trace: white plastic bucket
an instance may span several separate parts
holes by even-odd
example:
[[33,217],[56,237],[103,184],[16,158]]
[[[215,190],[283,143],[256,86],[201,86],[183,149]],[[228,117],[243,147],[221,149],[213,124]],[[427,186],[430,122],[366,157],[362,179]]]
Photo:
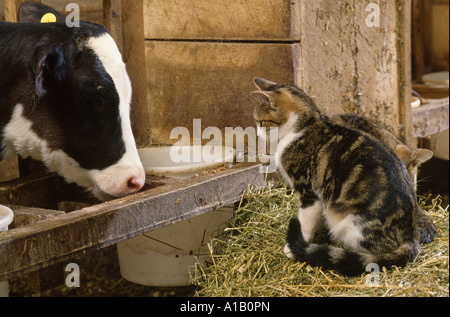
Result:
[[[204,263],[208,258],[210,253],[207,244],[211,238],[216,236],[224,229],[234,213],[233,207],[224,207],[206,213],[127,240],[117,244],[118,253],[121,275],[126,279],[135,283],[151,286],[182,286],[190,284],[194,266],[197,262]],[[192,147],[185,146],[175,149],[171,147],[160,147],[140,149],[139,154],[147,174],[162,175],[177,178],[185,178],[199,174],[204,170],[216,167],[228,162],[232,162],[234,157],[234,149],[226,147],[221,148],[205,147]]]
[[132,282],[149,286],[182,286],[190,284],[194,267],[196,263],[204,264],[210,254],[207,244],[210,240],[221,232],[233,215],[233,207],[219,209],[161,228],[122,242],[118,244],[118,253],[121,273],[124,278]]
[[430,145],[431,149],[433,152],[435,157],[444,160],[449,160],[449,131],[448,129],[444,131],[434,135],[430,137]]
[[[7,231],[9,226],[12,222],[14,217],[13,211],[9,208],[5,206],[0,205],[0,233],[4,231]],[[9,295],[8,281],[0,281],[0,297],[8,297]]]
[[[430,141],[430,148],[433,152],[435,157],[444,160],[449,160],[449,131],[448,129],[431,136]],[[430,85],[445,86],[449,86],[449,71],[442,71],[440,72],[429,73],[422,76],[422,80],[425,84]]]
[[[433,152],[435,157],[444,160],[449,160],[449,131],[448,129],[431,136],[430,141],[430,148]],[[430,73],[422,76],[422,81],[428,85],[449,86],[449,71],[442,71],[440,72]]]

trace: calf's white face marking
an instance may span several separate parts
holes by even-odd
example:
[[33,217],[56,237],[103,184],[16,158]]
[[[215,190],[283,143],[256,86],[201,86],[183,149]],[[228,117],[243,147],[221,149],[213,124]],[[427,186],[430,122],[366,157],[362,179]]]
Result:
[[[140,186],[139,189],[144,185],[145,179],[145,173],[137,151],[134,137],[132,132],[130,118],[130,107],[132,92],[132,86],[120,53],[114,41],[110,35],[106,33],[98,37],[89,39],[87,44],[96,54],[102,63],[107,72],[113,80],[120,99],[119,111],[121,117],[122,135],[125,145],[126,151],[122,158],[114,165],[102,171],[93,171],[93,178],[101,184],[105,184],[114,191],[121,189],[123,182],[117,182],[118,175],[127,172],[135,176],[134,181]],[[124,178],[129,180],[130,178]]]
[[139,190],[145,184],[145,173],[139,158],[132,132],[130,119],[131,83],[120,53],[115,43],[109,34],[106,33],[98,37],[90,38],[85,45],[92,49],[99,58],[108,74],[112,78],[120,99],[119,110],[121,121],[122,137],[125,144],[125,153],[117,163],[102,170],[88,170],[80,167],[78,163],[61,150],[54,150],[49,147],[46,140],[41,139],[32,129],[33,123],[23,115],[23,105],[17,103],[10,121],[4,128],[5,150],[5,156],[16,152],[24,157],[30,157],[43,162],[49,170],[56,172],[65,177],[68,182],[74,182],[92,192],[98,199],[105,200],[130,194]]

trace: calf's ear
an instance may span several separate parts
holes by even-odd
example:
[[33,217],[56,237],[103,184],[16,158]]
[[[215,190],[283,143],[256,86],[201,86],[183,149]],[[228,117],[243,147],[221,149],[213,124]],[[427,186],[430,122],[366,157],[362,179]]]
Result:
[[[19,23],[46,23],[50,22],[65,23],[65,17],[52,8],[40,3],[28,1],[24,2],[19,8],[18,17]],[[54,18],[49,20],[43,16],[48,17],[48,14],[53,14]]]
[[36,50],[33,58],[32,65],[33,72],[35,76],[35,87],[37,96],[42,97],[48,93],[52,88],[57,89],[67,78],[69,70],[69,64],[65,55],[64,49],[61,44],[55,44],[51,45],[47,45],[39,46]]

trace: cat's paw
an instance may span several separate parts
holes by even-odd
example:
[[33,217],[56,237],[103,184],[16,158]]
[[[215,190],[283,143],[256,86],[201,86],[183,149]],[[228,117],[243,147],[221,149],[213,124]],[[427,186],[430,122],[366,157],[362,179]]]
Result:
[[429,223],[422,223],[418,225],[418,229],[420,237],[420,242],[423,243],[428,243],[432,242],[437,235],[437,230],[435,226],[432,222],[427,222]]
[[428,216],[427,216],[421,209],[417,215],[417,224],[420,237],[420,242],[423,243],[428,243],[432,242],[437,235],[437,230],[434,224],[432,219]]
[[284,252],[286,256],[287,257],[291,259],[294,259],[295,257],[290,248],[288,243],[286,243],[284,247]]

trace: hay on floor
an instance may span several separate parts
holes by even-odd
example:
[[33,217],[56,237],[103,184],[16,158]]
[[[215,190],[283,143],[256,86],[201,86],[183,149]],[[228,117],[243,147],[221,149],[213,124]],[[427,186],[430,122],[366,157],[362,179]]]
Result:
[[375,275],[369,273],[353,278],[346,277],[334,271],[327,271],[285,258],[283,251],[287,227],[290,218],[297,215],[297,200],[285,186],[269,185],[263,188],[248,189],[241,202],[234,218],[222,236],[213,240],[209,245],[212,256],[209,265],[205,267],[197,265],[194,278],[198,286],[195,296],[225,297],[230,296],[309,296],[313,297],[334,296],[449,296],[448,289],[449,282],[448,229],[449,225],[448,206],[442,208],[440,196],[419,198],[420,205],[435,222],[438,229],[438,236],[432,243],[423,245],[420,253],[415,261],[402,268],[382,269],[377,280]]

